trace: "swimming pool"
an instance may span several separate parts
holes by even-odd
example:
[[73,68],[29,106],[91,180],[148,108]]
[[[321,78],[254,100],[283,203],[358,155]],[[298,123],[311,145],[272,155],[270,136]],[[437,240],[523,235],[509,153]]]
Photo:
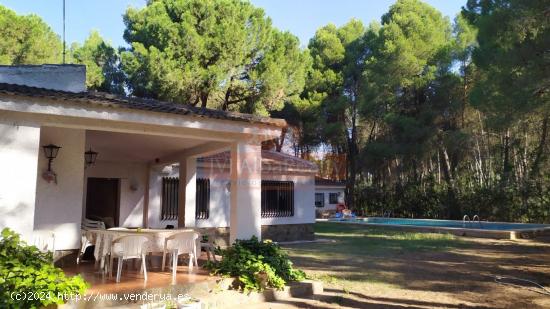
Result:
[[513,223],[499,222],[475,221],[443,220],[421,219],[381,218],[383,217],[367,217],[369,218],[345,219],[328,219],[328,221],[333,222],[379,226],[430,232],[444,232],[462,236],[467,236],[488,238],[507,239],[530,238],[543,234],[550,235],[550,224]]

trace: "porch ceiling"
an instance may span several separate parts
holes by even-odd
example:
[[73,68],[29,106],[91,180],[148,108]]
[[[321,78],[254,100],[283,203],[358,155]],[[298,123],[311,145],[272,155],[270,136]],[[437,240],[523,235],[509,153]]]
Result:
[[103,131],[89,130],[86,133],[86,149],[90,148],[99,153],[97,161],[110,161],[143,162],[152,161],[156,158],[160,158],[193,147],[199,146],[206,143],[204,140],[141,134],[135,134]]

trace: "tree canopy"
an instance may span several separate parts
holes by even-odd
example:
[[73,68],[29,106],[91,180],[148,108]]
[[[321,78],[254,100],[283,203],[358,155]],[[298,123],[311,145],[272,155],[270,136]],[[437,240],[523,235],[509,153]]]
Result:
[[276,30],[262,9],[257,8],[248,2],[236,0],[160,0],[151,2],[143,9],[128,9],[124,17],[126,28],[124,38],[132,47],[122,54],[122,66],[128,77],[129,87],[134,95],[158,98],[188,104],[267,115],[269,111],[282,109],[285,101],[297,99],[302,90],[309,61],[308,54],[300,49],[298,39],[289,33]]
[[52,30],[39,16],[32,14],[23,16],[17,14],[12,10],[0,5],[0,64],[7,65],[36,64],[51,63],[60,63],[62,54],[62,44],[58,36]]
[[[126,48],[115,49],[94,31],[82,45],[73,44],[69,61],[86,64],[88,89],[161,99],[183,104],[285,118],[289,124],[275,144],[280,152],[287,144],[297,156],[311,159],[315,153],[325,156],[318,161],[322,176],[346,179],[347,206],[368,215],[379,215],[389,210],[398,217],[460,218],[464,213],[492,220],[550,221],[550,83],[549,28],[550,8],[545,0],[467,0],[461,12],[452,20],[421,0],[397,0],[380,20],[366,25],[355,18],[340,26],[330,24],[320,27],[304,49],[293,34],[276,29],[263,10],[241,0],[150,0],[143,9],[129,8],[124,16]],[[20,16],[0,5],[0,64],[58,63],[61,55],[60,39],[36,15]]]
[[479,77],[472,92],[472,103],[484,111],[499,123],[504,126],[530,112],[537,110],[547,113],[550,109],[550,8],[547,1],[541,0],[469,0],[463,11],[464,17],[479,30],[478,37],[479,46],[474,50],[473,57],[476,64],[479,69]]
[[82,46],[75,42],[71,47],[72,62],[86,65],[86,82],[88,89],[112,93],[124,94],[124,76],[120,69],[120,59],[118,51],[102,38],[98,31],[92,31]]

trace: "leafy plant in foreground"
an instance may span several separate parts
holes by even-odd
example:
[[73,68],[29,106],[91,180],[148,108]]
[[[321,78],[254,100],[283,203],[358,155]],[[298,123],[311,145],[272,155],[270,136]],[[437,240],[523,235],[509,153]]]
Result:
[[260,241],[254,236],[249,240],[238,240],[230,247],[224,250],[218,248],[218,254],[222,255],[223,258],[221,262],[213,263],[209,262],[207,266],[213,274],[236,277],[240,288],[245,292],[262,290],[267,287],[282,289],[287,281],[300,281],[306,278],[303,271],[293,268],[287,254],[276,244],[268,240]]
[[19,235],[6,227],[1,233],[0,244],[0,308],[39,308],[53,304],[61,304],[65,302],[64,295],[75,297],[78,294],[83,294],[89,285],[79,276],[66,277],[62,270],[54,266],[52,262],[52,254],[39,251],[35,246],[29,246],[21,240]]

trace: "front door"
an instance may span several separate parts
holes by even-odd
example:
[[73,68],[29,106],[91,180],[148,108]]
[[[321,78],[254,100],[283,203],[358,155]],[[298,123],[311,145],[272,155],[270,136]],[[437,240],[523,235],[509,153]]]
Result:
[[112,227],[119,226],[119,203],[120,197],[119,193],[120,185],[120,180],[112,178],[87,178],[86,217],[93,220],[100,220],[106,223],[107,228]]

